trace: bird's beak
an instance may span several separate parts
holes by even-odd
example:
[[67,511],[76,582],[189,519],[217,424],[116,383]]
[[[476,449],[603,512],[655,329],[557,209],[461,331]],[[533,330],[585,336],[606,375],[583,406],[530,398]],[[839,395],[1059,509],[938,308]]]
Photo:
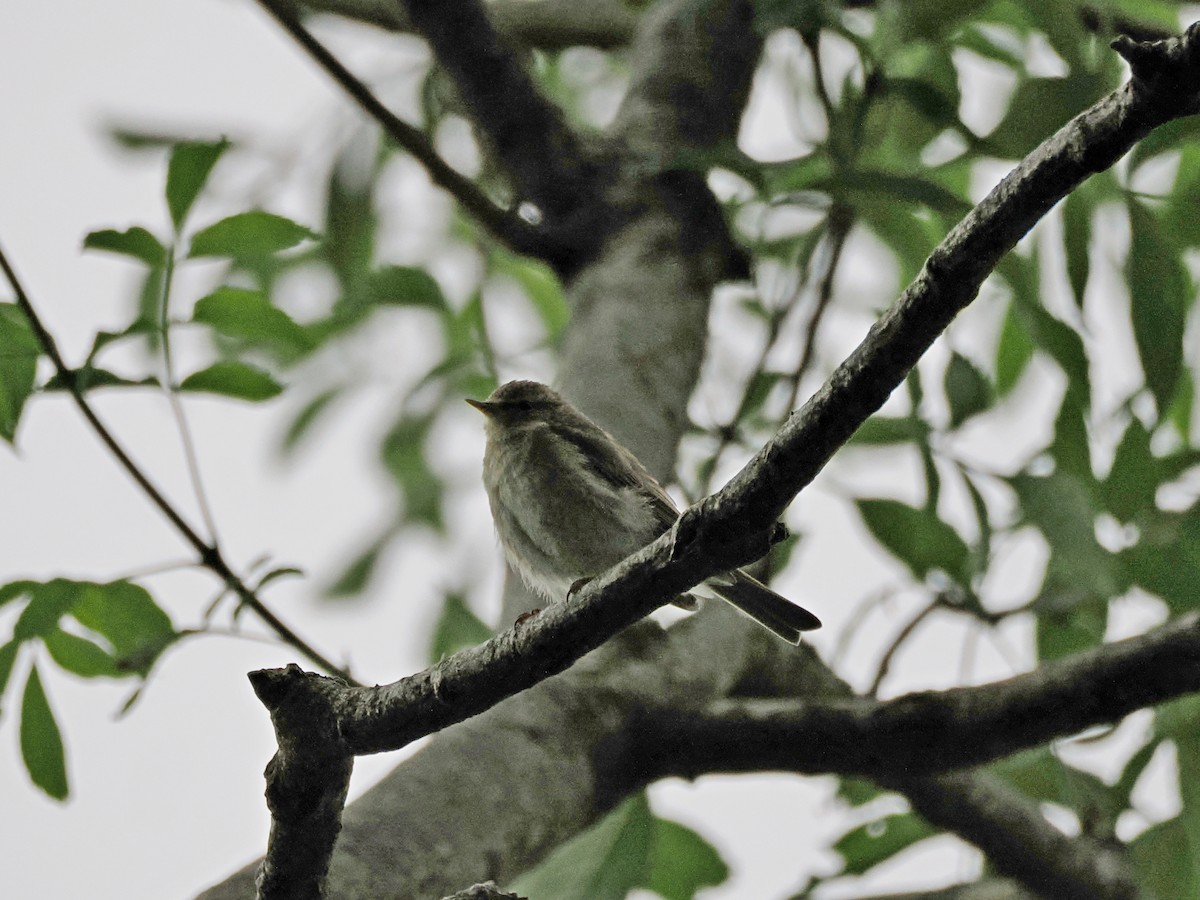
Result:
[[491,402],[475,400],[470,398],[466,398],[465,402],[478,410],[490,418],[495,417],[497,404]]

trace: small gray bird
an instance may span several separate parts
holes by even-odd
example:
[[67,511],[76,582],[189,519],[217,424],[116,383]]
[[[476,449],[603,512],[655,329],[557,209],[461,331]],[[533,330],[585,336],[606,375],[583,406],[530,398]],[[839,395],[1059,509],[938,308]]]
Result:
[[[496,389],[486,401],[466,400],[487,416],[483,476],[496,529],[509,563],[529,587],[552,601],[565,598],[574,586],[605,571],[670,528],[680,515],[671,498],[632,453],[548,386],[532,381],[511,381]],[[801,632],[821,627],[817,616],[782,597],[739,569],[708,579],[703,586],[788,642],[799,643]]]

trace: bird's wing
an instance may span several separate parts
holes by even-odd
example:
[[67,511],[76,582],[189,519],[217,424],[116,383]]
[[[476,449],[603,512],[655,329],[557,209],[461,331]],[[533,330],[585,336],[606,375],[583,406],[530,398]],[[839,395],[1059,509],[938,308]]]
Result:
[[586,462],[598,476],[615,486],[632,488],[642,495],[664,530],[675,522],[679,516],[678,510],[671,498],[657,481],[635,456],[599,427],[592,424],[592,428],[568,427],[562,431],[562,436],[578,449]]

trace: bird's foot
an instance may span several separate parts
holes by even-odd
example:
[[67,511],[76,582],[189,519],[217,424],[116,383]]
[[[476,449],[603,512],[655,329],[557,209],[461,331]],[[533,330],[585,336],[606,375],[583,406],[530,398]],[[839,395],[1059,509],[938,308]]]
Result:
[[591,576],[578,579],[571,584],[568,590],[566,597],[567,600],[571,599],[574,595],[591,581],[593,580],[594,576]]
[[514,623],[514,628],[520,628],[524,623],[537,616],[541,612],[541,608],[535,608],[528,611],[521,613],[516,619]]

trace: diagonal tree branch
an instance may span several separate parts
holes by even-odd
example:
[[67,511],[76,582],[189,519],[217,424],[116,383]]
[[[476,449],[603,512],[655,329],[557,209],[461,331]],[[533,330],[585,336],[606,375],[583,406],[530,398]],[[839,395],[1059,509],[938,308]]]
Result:
[[539,207],[552,231],[577,210],[594,205],[599,191],[597,169],[569,128],[558,108],[542,95],[511,49],[497,32],[479,0],[458,0],[450,4],[439,0],[404,0],[403,6],[415,30],[427,39],[439,64],[450,74],[476,125],[517,186],[518,193]]
[[439,155],[423,132],[396,116],[322,44],[309,32],[295,15],[289,0],[257,0],[260,4],[333,79],[338,82],[363,110],[382,127],[387,135],[423,165],[433,181],[452,195],[470,215],[498,239],[516,252],[554,261],[552,246],[546,235],[512,211],[503,209],[492,202],[473,181],[455,170]]
[[1147,44],[1118,41],[1113,45],[1130,63],[1134,74],[1129,82],[1070,121],[1025,158],[937,246],[916,279],[872,327],[866,337],[809,401],[791,416],[782,429],[724,489],[703,504],[713,512],[703,520],[718,528],[764,528],[780,516],[798,492],[813,480],[835,452],[884,402],[954,317],[974,299],[984,279],[1040,218],[1087,177],[1110,167],[1157,125],[1200,111],[1200,27],[1197,23],[1183,37]]
[[1141,896],[1123,851],[1086,836],[1070,838],[1049,824],[1035,805],[994,776],[984,773],[959,773],[927,779],[899,779],[886,785],[904,793],[916,811],[930,823],[953,832],[980,848],[1000,874],[1011,877],[1039,896],[1056,900],[1134,900]]
[[735,138],[763,40],[754,25],[755,5],[739,0],[712,0],[706,3],[657,3],[647,11],[632,50],[632,74],[630,88],[609,132],[642,164],[667,169],[679,166],[687,154],[710,150]]
[[67,365],[52,336],[43,324],[7,256],[0,249],[0,268],[12,289],[18,306],[26,317],[42,350],[52,363],[57,377],[93,431],[118,463],[165,518],[195,552],[201,565],[213,573],[239,601],[254,612],[283,642],[297,651],[300,655],[325,671],[338,674],[349,683],[356,683],[351,676],[324,656],[284,622],[252,591],[232,569],[217,546],[206,541],[170,502],[165,495],[141,469],[99,417],[88,401],[76,371]]

